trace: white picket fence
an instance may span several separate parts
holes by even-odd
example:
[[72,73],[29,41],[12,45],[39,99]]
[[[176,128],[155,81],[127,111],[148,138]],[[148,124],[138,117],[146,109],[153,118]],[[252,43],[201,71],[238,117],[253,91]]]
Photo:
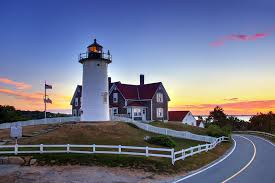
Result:
[[80,118],[78,117],[62,117],[58,118],[50,118],[34,120],[22,121],[8,123],[4,123],[0,124],[0,129],[8,129],[12,126],[18,125],[25,126],[41,125],[52,124],[56,124],[60,123],[71,122],[80,121]]
[[178,131],[170,129],[153,126],[152,125],[136,121],[134,121],[129,118],[118,117],[114,117],[113,121],[121,121],[134,124],[135,125],[139,128],[143,129],[143,130],[155,133],[160,134],[166,135],[174,137],[187,139],[199,141],[211,143],[215,141],[217,139],[214,137],[194,134],[187,131]]
[[163,148],[143,147],[130,146],[114,145],[95,145],[97,144],[89,145],[77,145],[73,144],[57,145],[47,145],[43,144],[37,145],[17,145],[19,144],[11,145],[0,145],[0,154],[34,154],[38,153],[42,154],[47,153],[69,153],[92,154],[113,154],[130,155],[134,155],[150,157],[157,157],[170,158],[173,165],[177,160],[183,160],[187,157],[205,151],[207,151],[214,148],[215,146],[223,141],[228,141],[227,137],[221,137],[216,139],[217,140],[210,144],[199,145],[194,147],[192,147],[175,152],[174,149]]

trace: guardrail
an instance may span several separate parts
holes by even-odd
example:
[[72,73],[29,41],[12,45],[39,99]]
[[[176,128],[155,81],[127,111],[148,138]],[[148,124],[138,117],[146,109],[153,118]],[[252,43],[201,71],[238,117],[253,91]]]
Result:
[[[204,151],[207,151],[214,148],[218,144],[224,141],[228,141],[227,137],[221,137],[216,139],[213,143],[209,144],[200,145],[186,149],[183,149],[179,151],[175,152],[174,149],[163,148],[143,147],[130,146],[114,145],[95,145],[97,144],[89,145],[78,145],[74,144],[54,145],[47,145],[43,144],[37,145],[17,145],[19,144],[11,145],[0,145],[0,154],[34,154],[38,153],[42,154],[47,153],[70,153],[93,154],[113,154],[130,155],[134,155],[150,157],[157,157],[170,158],[173,165],[178,160],[184,160],[185,158]],[[111,148],[111,151],[106,150]]]
[[118,117],[116,116],[112,119],[114,120],[126,122],[131,123],[135,125],[139,128],[143,129],[143,130],[155,133],[160,134],[166,135],[174,137],[188,139],[193,140],[206,142],[211,143],[215,141],[217,139],[214,137],[194,134],[187,131],[178,131],[165,128],[158,127],[147,124],[140,122],[135,121],[129,118]]
[[275,138],[275,135],[270,133],[258,131],[233,131],[233,133],[256,133],[268,136],[273,137]]
[[78,117],[62,117],[58,118],[50,118],[34,120],[22,121],[8,123],[4,123],[0,124],[0,129],[7,129],[11,127],[12,126],[18,125],[25,126],[39,125],[54,124],[63,123],[67,122],[80,121],[80,118]]

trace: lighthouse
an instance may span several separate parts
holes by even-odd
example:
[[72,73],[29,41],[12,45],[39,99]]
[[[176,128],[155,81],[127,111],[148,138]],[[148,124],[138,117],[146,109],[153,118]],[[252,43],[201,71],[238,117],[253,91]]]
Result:
[[108,82],[108,66],[112,61],[112,59],[109,51],[106,53],[103,52],[103,47],[99,44],[98,44],[96,39],[94,39],[94,43],[87,47],[87,52],[79,54],[79,61],[83,66],[82,94],[81,117],[81,121],[110,121],[109,109],[109,105]]

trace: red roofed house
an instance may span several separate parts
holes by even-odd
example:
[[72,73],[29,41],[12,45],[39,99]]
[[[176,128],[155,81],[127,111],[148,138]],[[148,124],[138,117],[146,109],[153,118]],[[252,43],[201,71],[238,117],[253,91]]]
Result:
[[[140,84],[138,85],[123,84],[120,82],[116,82],[112,83],[109,77],[109,99],[110,113],[111,117],[117,115],[126,117],[131,118],[138,121],[156,121],[154,120],[163,121],[168,121],[168,103],[170,99],[162,83],[161,82],[145,84],[144,81],[144,75],[140,75]],[[75,94],[71,102],[73,115],[76,114],[80,114],[79,112],[77,113],[74,111],[75,109],[79,110],[80,101],[76,103],[74,102],[80,100],[81,96]],[[76,90],[77,93],[80,86],[78,86]],[[76,96],[79,99],[75,99]],[[74,105],[77,104],[77,107]]]
[[204,123],[201,121],[197,121],[190,111],[169,111],[169,121],[179,121],[185,124],[191,125],[192,126],[196,126],[204,128]]

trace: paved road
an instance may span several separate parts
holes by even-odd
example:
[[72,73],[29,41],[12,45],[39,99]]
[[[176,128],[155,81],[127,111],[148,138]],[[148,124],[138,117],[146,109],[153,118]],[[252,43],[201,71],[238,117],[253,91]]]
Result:
[[236,141],[236,145],[234,151],[226,158],[222,161],[212,166],[202,170],[194,174],[184,177],[176,182],[187,183],[202,183],[200,182],[209,183],[226,183],[224,182],[233,183],[275,183],[275,145],[260,138],[252,135],[233,135],[233,139]]

